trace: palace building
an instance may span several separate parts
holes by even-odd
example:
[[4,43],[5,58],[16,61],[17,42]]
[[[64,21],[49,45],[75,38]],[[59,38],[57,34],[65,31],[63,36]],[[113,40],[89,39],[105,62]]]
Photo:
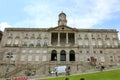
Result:
[[[56,66],[63,65],[67,65],[71,66],[72,72],[73,73],[75,73],[82,70],[87,68],[90,66],[92,66],[100,64],[107,66],[107,67],[112,66],[119,65],[120,63],[120,45],[118,35],[118,31],[115,29],[80,29],[71,27],[67,25],[67,21],[66,14],[62,12],[58,15],[58,26],[50,28],[5,28],[2,39],[1,43],[0,52],[1,57],[0,58],[0,63],[3,67],[0,69],[5,70],[6,70],[5,66],[3,65],[7,65],[7,69],[9,68],[9,71],[6,73],[7,77],[10,73],[13,74],[19,74],[19,75],[29,68],[34,69],[36,70],[36,74],[46,74],[50,71]],[[3,74],[2,71],[1,74]]]

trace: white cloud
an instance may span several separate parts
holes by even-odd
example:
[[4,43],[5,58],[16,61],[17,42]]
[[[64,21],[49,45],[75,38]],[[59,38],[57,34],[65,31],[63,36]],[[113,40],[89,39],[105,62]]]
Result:
[[[88,1],[93,4],[86,5],[89,3],[86,3],[86,1],[84,1],[84,6],[83,6],[80,5],[80,1],[76,0],[75,1],[79,10],[80,7],[80,10],[82,6],[83,8],[83,10],[85,5],[86,7],[87,11],[90,11],[82,15],[77,16],[79,17],[73,19],[72,17],[70,20],[70,25],[73,25],[78,24],[75,26],[83,28],[89,28],[95,25],[100,24],[105,21],[105,20],[110,19],[114,17],[112,14],[114,14],[116,12],[120,12],[120,4],[119,6],[120,2],[119,0],[90,0]],[[79,16],[82,16],[81,19]],[[90,8],[87,8],[88,7]]]
[[11,27],[11,25],[6,22],[1,22],[0,25],[0,30],[3,31],[4,31],[5,28]]
[[29,15],[29,17],[23,21],[16,23],[15,26],[32,27],[51,27],[57,26],[58,17],[57,16],[62,10],[67,14],[68,26],[79,28],[91,28],[95,25],[103,23],[106,20],[112,19],[114,17],[113,14],[113,13],[118,12],[120,12],[120,1],[118,0],[69,0],[69,4],[65,4],[68,0],[60,0],[49,3],[49,0],[45,1],[46,2],[42,1],[42,2],[38,0],[24,7],[24,11]]

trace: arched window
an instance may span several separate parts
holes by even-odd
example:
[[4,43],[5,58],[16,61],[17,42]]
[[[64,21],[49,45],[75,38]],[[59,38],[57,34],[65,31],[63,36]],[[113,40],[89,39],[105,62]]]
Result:
[[52,50],[51,57],[51,61],[57,61],[57,51],[56,50]]
[[72,49],[69,54],[69,60],[71,61],[75,61],[75,53]]

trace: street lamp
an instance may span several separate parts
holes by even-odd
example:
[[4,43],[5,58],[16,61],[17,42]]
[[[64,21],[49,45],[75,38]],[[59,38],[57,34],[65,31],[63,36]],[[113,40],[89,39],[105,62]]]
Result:
[[50,68],[50,59],[49,62],[49,75],[51,73]]
[[55,55],[54,60],[57,61],[57,57]]

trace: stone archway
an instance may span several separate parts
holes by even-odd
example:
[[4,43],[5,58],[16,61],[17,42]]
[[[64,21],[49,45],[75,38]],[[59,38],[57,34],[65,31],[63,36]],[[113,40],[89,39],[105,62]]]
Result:
[[52,50],[51,55],[51,61],[57,61],[57,51],[56,50]]
[[63,49],[60,53],[60,61],[66,61],[66,51],[64,50]]
[[71,61],[75,61],[75,54],[74,50],[71,50],[69,53],[69,60]]

